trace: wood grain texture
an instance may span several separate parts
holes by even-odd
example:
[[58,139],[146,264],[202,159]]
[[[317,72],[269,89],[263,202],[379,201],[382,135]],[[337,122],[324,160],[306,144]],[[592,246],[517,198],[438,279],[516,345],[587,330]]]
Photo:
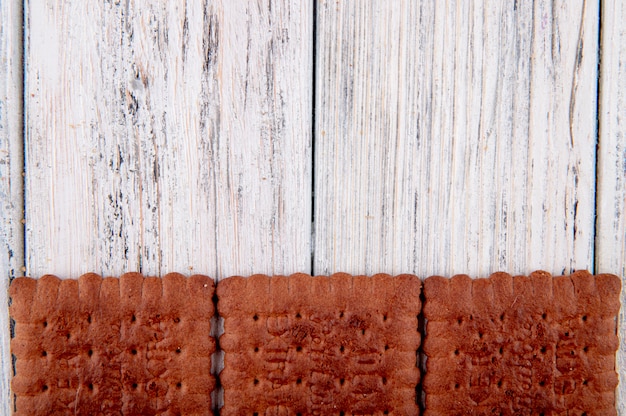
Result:
[[[152,276],[171,272],[206,273],[218,278],[234,274],[288,274],[299,271],[329,274],[338,271],[372,274],[376,272],[485,276],[497,270],[526,274],[540,268],[556,274],[584,268],[626,275],[626,138],[624,120],[626,81],[626,8],[618,0],[603,0],[601,17],[596,1],[537,0],[525,2],[437,1],[317,1],[314,271],[310,269],[312,70],[313,3],[284,0],[189,0],[172,3],[154,0],[63,1],[26,0],[26,263],[29,274],[36,277],[48,272],[71,278],[88,271],[114,276],[133,269]],[[22,230],[21,1],[0,1],[0,215],[3,221],[0,237],[9,255],[0,257],[2,286],[24,266]],[[619,411],[626,415],[626,313],[620,314]],[[0,396],[9,394],[8,331],[0,332],[1,371]],[[599,16],[602,21],[601,112],[596,109]],[[596,115],[600,118],[597,207],[594,203],[596,178]],[[7,311],[0,311],[0,325],[8,326]]]
[[621,415],[626,415],[626,311],[624,307],[626,303],[626,5],[620,0],[604,0],[602,4],[601,61],[598,164],[597,219],[596,254],[597,270],[600,273],[615,273],[622,277],[621,311],[619,317],[620,348],[617,355],[617,366],[619,370],[620,382],[618,389],[618,410]]
[[153,0],[77,1],[27,0],[26,78],[27,272],[34,277],[50,271],[65,278],[91,271],[110,276],[134,269],[149,275],[162,275],[171,271],[204,273],[218,278],[233,274],[284,274],[310,270],[312,38],[312,4],[280,0],[247,1],[193,0],[170,2]]
[[479,277],[498,270],[525,274],[538,268],[555,274],[593,267],[598,15],[598,3],[558,1],[508,2],[452,1],[432,2],[391,1],[368,2],[323,0],[318,3],[315,150],[315,274],[326,274],[341,271],[366,274],[412,272],[419,275],[467,273]]
[[10,345],[11,330],[8,309],[8,286],[11,279],[23,275],[24,260],[23,191],[23,49],[22,33],[23,11],[22,1],[9,0],[0,2],[0,219],[0,279],[0,316],[0,414],[9,415],[11,411],[11,401],[10,379],[13,372]]

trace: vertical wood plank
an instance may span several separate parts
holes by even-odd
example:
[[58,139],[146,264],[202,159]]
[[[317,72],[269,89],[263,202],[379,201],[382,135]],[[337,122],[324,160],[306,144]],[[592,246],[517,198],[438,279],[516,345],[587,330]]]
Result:
[[136,269],[153,276],[173,271],[204,273],[220,278],[231,274],[288,273],[310,269],[311,162],[312,4],[279,0],[248,1],[193,0],[165,2],[155,0],[73,1],[31,0],[27,2],[27,180],[27,272],[35,277],[51,271],[66,278],[90,271],[108,275]]
[[500,270],[521,274],[540,268],[555,273],[593,267],[598,3],[557,1],[511,2],[449,1],[433,2],[390,1],[372,2],[321,0],[318,4],[315,151],[315,274],[343,271],[352,273],[413,272],[419,275],[466,273],[477,276]]
[[10,385],[10,379],[13,372],[10,345],[10,321],[8,313],[8,286],[11,279],[23,275],[24,259],[23,234],[24,236],[23,217],[23,130],[23,46],[22,38],[23,6],[21,1],[10,0],[0,2],[0,202],[0,244],[2,251],[0,257],[0,347],[0,414],[10,415],[12,408],[12,401]]
[[621,310],[619,317],[619,326],[620,346],[617,356],[617,367],[619,371],[620,383],[618,390],[619,414],[626,415],[626,312],[623,307],[626,303],[626,6],[622,1],[606,0],[602,4],[601,62],[598,162],[596,262],[598,273],[613,273],[622,276]]

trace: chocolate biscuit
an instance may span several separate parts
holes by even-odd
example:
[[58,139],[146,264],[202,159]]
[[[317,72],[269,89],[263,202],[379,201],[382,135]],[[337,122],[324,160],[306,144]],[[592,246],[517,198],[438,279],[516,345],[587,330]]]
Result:
[[619,309],[620,279],[612,275],[591,275],[583,270],[568,276],[553,277],[545,272],[538,271],[527,277],[496,273],[489,278],[473,280],[463,275],[447,279],[440,277],[429,277],[424,284],[424,316],[427,322],[423,348],[427,358],[423,385],[426,415],[492,414],[497,415],[568,415],[615,414],[615,388],[618,381],[615,369],[615,352],[618,346],[616,331],[616,315]]
[[126,415],[185,414],[212,415],[210,397],[216,382],[210,373],[211,355],[215,350],[215,341],[209,336],[213,305],[214,283],[212,279],[198,275],[187,278],[179,274],[169,274],[162,278],[147,278],[135,273],[128,273],[119,278],[102,278],[94,274],[83,275],[77,280],[61,280],[49,274],[38,280],[27,278],[14,279],[10,289],[11,301],[10,313],[15,322],[15,335],[11,344],[16,372],[12,382],[16,415],[46,415],[50,414],[95,415],[121,414]]
[[416,355],[420,342],[417,317],[420,312],[420,279],[410,275],[391,276],[379,274],[371,277],[342,274],[313,277],[301,273],[287,277],[256,275],[249,278],[233,277],[221,281],[217,288],[219,313],[224,319],[224,334],[220,339],[225,365],[220,377],[224,390],[224,404],[221,415],[293,415],[316,414],[331,415],[376,414],[415,415],[419,413],[416,398],[416,386],[420,378]]

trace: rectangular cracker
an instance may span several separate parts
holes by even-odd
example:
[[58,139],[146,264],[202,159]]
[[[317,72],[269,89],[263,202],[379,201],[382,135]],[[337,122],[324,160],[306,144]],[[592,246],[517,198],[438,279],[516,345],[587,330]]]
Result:
[[169,274],[162,278],[146,278],[136,273],[129,273],[118,278],[102,278],[94,274],[83,275],[77,280],[62,280],[48,274],[40,279],[20,278],[14,280],[10,288],[11,303],[10,312],[15,322],[15,335],[10,345],[16,358],[16,374],[12,381],[16,415],[46,415],[50,414],[93,415],[122,414],[126,415],[181,414],[212,415],[210,396],[216,384],[211,372],[211,355],[215,350],[215,342],[210,336],[210,321],[214,314],[213,300],[214,282],[209,277],[197,275],[187,278],[179,274]]
[[420,378],[416,355],[420,342],[417,317],[421,310],[420,300],[421,282],[416,276],[402,275],[395,277],[380,274],[371,277],[342,274],[313,277],[301,273],[287,277],[256,275],[249,278],[233,277],[221,281],[217,288],[219,313],[224,319],[224,334],[220,339],[225,365],[220,377],[224,391],[224,404],[221,415],[303,415],[307,414],[338,415],[364,414],[417,415],[416,388]]
[[616,331],[616,315],[619,309],[620,280],[617,276],[604,274],[593,276],[583,270],[568,276],[553,277],[545,272],[538,271],[527,277],[496,273],[489,278],[473,280],[463,274],[450,279],[429,277],[424,284],[424,316],[427,322],[423,350],[427,357],[423,388],[425,395],[425,415],[487,414],[492,415],[615,415],[615,389],[618,381],[615,369],[615,352],[618,346]]

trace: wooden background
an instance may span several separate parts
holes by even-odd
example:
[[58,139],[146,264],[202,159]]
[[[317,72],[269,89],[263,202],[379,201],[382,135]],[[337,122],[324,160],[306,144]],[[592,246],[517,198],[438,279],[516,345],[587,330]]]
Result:
[[[580,269],[626,275],[626,7],[621,0],[394,1],[184,0],[2,0],[0,4],[0,184],[1,303],[7,305],[6,288],[14,276],[53,273],[65,279],[91,271],[107,276],[134,270],[157,276],[168,272],[203,273],[219,279],[231,275],[347,272],[369,274],[377,272],[485,276],[497,270],[526,274],[539,268],[558,275]],[[11,365],[7,309],[0,309],[1,413],[9,413]],[[618,410],[626,416],[626,318],[622,310],[620,324]]]

